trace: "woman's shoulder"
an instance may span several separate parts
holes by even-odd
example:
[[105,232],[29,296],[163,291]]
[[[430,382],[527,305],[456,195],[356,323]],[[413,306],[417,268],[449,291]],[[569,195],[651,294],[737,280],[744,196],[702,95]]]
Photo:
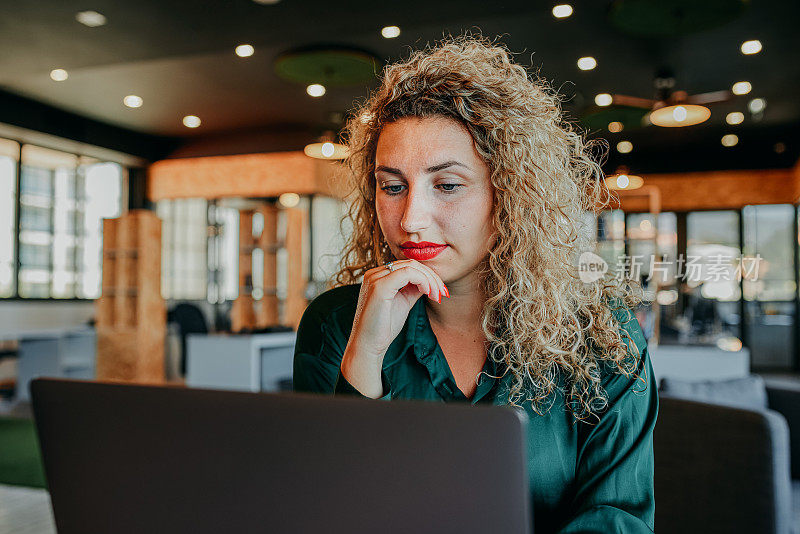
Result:
[[640,324],[634,312],[627,306],[618,301],[612,302],[611,310],[612,314],[619,324],[621,334],[628,345],[631,352],[637,356],[646,356],[647,350],[647,341]]
[[619,332],[622,339],[628,348],[625,366],[629,369],[632,362],[634,374],[627,376],[621,373],[618,365],[604,360],[602,383],[608,394],[610,400],[629,390],[643,392],[655,387],[647,340],[633,310],[617,299],[612,299],[609,304],[613,316],[619,325]]
[[354,317],[359,295],[361,283],[335,287],[325,291],[314,298],[309,304],[303,314],[303,320],[307,321],[322,322],[326,322],[333,318],[340,316],[349,316],[352,324],[352,317]]
[[333,347],[335,352],[341,355],[351,332],[361,284],[341,286],[327,290],[314,298],[304,311],[297,329],[296,352],[312,354],[319,354],[323,346]]

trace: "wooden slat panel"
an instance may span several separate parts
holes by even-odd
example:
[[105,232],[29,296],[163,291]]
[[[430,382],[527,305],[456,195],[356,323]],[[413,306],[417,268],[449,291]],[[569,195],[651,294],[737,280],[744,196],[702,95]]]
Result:
[[340,163],[310,158],[300,151],[286,152],[162,160],[155,163],[148,169],[148,199],[155,201],[163,199],[188,198],[258,197],[273,197],[288,192],[300,194],[323,194],[341,198],[342,194],[338,189],[335,175]]
[[252,277],[252,253],[255,243],[253,236],[253,210],[241,210],[239,216],[239,241],[238,270],[238,295],[233,303],[231,313],[231,328],[235,333],[245,328],[252,329],[255,325],[255,317],[252,293],[253,282]]
[[303,254],[303,244],[306,237],[307,220],[308,214],[305,208],[297,207],[286,210],[287,214],[286,248],[288,260],[287,273],[287,296],[284,317],[284,324],[291,326],[296,329],[299,324],[303,312],[308,304],[305,297],[305,291],[308,281]]
[[259,245],[263,251],[263,271],[264,277],[263,281],[264,293],[258,311],[258,325],[262,327],[275,325],[279,324],[279,299],[275,292],[277,288],[277,248],[279,244],[278,227],[278,219],[279,209],[271,204],[264,204],[260,209],[264,219],[263,231],[259,239]]
[[[657,187],[660,191],[662,200],[662,211],[681,211],[723,209],[737,209],[747,205],[793,203],[800,197],[800,171],[796,168],[790,169],[746,170],[644,175],[645,185]],[[620,194],[621,208],[630,212],[646,211],[647,206],[638,198],[626,199]]]

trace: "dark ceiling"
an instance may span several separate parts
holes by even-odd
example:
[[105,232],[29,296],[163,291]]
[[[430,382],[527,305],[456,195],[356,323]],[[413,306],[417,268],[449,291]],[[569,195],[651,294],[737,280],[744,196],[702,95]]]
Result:
[[[39,0],[35,2],[0,2],[0,122],[20,122],[19,101],[52,107],[138,138],[162,143],[162,155],[183,156],[300,148],[326,129],[337,129],[337,119],[352,108],[354,100],[365,97],[373,86],[329,87],[323,98],[309,98],[304,87],[277,77],[273,64],[278,54],[303,46],[323,44],[353,47],[373,53],[381,62],[392,61],[431,41],[467,30],[498,38],[527,66],[554,85],[565,97],[564,109],[570,117],[578,118],[598,93],[617,93],[652,98],[655,71],[666,66],[674,72],[676,87],[692,94],[727,89],[738,80],[752,82],[752,93],[712,107],[712,119],[701,125],[676,129],[649,127],[617,133],[594,131],[589,135],[606,138],[613,147],[621,139],[633,141],[634,151],[623,156],[612,149],[608,166],[624,163],[644,172],[740,168],[786,167],[795,163],[800,153],[800,100],[796,96],[800,85],[799,36],[800,2],[793,0],[753,0],[735,20],[703,31],[672,37],[631,36],[614,28],[607,16],[611,1],[576,0],[572,17],[557,21],[550,12],[556,2],[512,1],[406,2],[283,0],[274,5],[260,5],[251,0],[116,0]],[[92,29],[75,21],[75,14],[88,8],[106,15],[108,24]],[[758,38],[764,46],[762,53],[747,57],[739,52],[741,42]],[[767,106],[763,114],[752,116],[746,104],[753,97],[765,98]],[[578,57],[593,55],[599,64],[593,71],[580,71],[576,65]],[[136,110],[123,107],[122,98],[130,93],[143,97],[144,105]],[[180,120],[189,113],[202,117],[202,126],[193,131],[184,127]],[[746,120],[739,126],[727,126],[724,118],[729,111],[743,111]],[[256,54],[244,59],[233,54],[235,45],[252,43]],[[383,39],[380,28],[395,24],[403,30],[397,39]],[[741,141],[733,148],[723,148],[719,139],[726,133],[736,133]],[[48,75],[53,68],[66,68],[70,79],[54,83]],[[697,0],[693,3],[726,4],[723,0]],[[782,143],[786,150],[776,152],[775,143]]]

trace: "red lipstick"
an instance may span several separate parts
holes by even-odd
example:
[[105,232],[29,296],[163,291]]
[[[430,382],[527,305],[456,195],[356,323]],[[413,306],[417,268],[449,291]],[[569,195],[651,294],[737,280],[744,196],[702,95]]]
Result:
[[422,261],[433,259],[435,257],[445,249],[449,245],[433,243],[425,241],[417,243],[411,241],[407,241],[399,245],[403,253],[407,258]]

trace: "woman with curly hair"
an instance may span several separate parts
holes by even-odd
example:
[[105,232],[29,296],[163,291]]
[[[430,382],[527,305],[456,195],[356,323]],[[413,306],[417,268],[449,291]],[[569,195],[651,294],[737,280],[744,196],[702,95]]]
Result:
[[301,318],[295,351],[294,382],[295,390],[389,399],[410,399],[515,405],[528,411],[529,478],[536,532],[651,532],[654,526],[653,454],[652,435],[658,409],[658,399],[644,336],[631,310],[642,302],[640,285],[608,275],[589,284],[579,277],[578,256],[592,247],[592,238],[583,231],[584,215],[608,207],[611,197],[590,145],[562,116],[559,98],[544,81],[533,79],[504,50],[483,38],[463,37],[444,41],[384,70],[380,87],[347,124],[347,171],[353,187],[349,214],[354,228],[333,287],[313,300]]

